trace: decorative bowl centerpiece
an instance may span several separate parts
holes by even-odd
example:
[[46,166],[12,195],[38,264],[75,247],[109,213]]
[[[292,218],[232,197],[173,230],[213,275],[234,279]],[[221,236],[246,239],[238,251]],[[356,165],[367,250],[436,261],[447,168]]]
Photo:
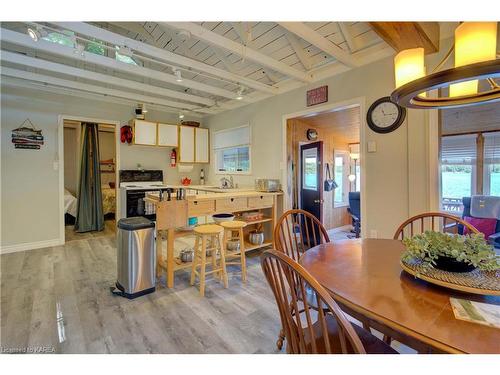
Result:
[[493,249],[493,247],[486,242],[483,234],[460,235],[430,231],[425,231],[424,233],[416,235],[410,238],[403,239],[403,244],[407,247],[401,257],[402,262],[410,262],[419,261],[424,271],[429,269],[434,268],[450,272],[469,272],[478,269],[485,271],[495,271],[500,269],[500,260]]

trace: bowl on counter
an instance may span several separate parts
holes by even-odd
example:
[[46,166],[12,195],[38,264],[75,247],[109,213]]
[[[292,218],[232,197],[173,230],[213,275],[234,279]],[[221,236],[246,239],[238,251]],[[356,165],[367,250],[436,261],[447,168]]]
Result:
[[233,214],[225,213],[219,213],[221,214],[216,214],[212,215],[212,217],[215,223],[218,224],[222,222],[231,221],[235,220],[234,219],[234,215]]

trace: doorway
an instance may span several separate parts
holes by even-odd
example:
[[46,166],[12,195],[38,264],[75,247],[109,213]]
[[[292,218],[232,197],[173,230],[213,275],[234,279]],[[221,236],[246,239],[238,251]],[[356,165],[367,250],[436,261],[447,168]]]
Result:
[[[116,224],[115,217],[119,208],[119,191],[117,183],[118,178],[120,146],[119,135],[119,122],[67,116],[60,116],[59,123],[59,143],[60,167],[59,172],[61,203],[61,209],[60,230],[61,242],[84,239],[91,237],[113,236],[116,231]],[[92,123],[97,124],[98,158],[93,169],[98,173],[99,191],[103,200],[99,207],[102,211],[104,218],[104,230],[81,233],[75,233],[74,226],[78,211],[82,157],[81,151],[82,123]]]
[[[298,208],[309,212],[318,218],[329,233],[331,239],[340,239],[353,238],[361,234],[357,229],[362,229],[361,222],[361,196],[363,173],[360,147],[362,118],[360,105],[351,105],[292,117],[286,119],[286,129],[287,193],[291,208]],[[324,183],[326,178],[333,179],[335,188],[330,191],[325,190]]]
[[300,146],[300,169],[301,173],[300,196],[300,208],[312,214],[321,221],[323,205],[322,204],[323,190],[321,184],[323,180],[323,161],[323,142],[319,141],[303,145]]

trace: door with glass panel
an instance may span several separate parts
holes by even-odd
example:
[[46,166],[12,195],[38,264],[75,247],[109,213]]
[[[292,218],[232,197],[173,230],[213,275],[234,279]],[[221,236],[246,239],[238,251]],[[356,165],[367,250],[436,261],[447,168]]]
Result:
[[322,183],[323,179],[322,156],[323,142],[320,141],[300,146],[300,158],[301,162],[300,167],[301,176],[300,181],[300,208],[309,212],[321,221],[322,221],[322,212],[323,194]]

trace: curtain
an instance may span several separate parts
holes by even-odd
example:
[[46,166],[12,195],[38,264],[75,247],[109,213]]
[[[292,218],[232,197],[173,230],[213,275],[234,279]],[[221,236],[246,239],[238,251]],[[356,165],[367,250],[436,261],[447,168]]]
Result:
[[82,123],[81,149],[80,153],[81,157],[79,187],[78,206],[75,227],[75,232],[102,231],[104,228],[104,219],[102,201],[101,181],[100,174],[100,161],[98,135],[98,124],[94,123]]

